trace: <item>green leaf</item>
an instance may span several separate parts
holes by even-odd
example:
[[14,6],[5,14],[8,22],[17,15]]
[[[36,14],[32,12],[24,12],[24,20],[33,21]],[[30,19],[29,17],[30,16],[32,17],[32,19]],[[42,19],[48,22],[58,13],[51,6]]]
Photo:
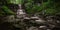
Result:
[[16,14],[14,12],[10,10],[7,6],[3,6],[2,8],[5,13],[9,15],[10,14]]

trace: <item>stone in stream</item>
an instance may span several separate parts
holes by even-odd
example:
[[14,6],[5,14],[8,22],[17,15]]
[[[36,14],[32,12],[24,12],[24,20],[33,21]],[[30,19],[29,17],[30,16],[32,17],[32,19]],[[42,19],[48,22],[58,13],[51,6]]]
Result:
[[26,17],[23,18],[26,19],[30,20],[32,18]]
[[47,22],[41,19],[37,20],[35,20],[35,22],[39,23],[43,23]]
[[38,30],[38,28],[36,27],[32,27],[34,26],[30,27],[29,29],[26,30]]
[[15,20],[14,15],[10,15],[6,17],[8,18],[4,21],[7,22],[14,22]]
[[37,17],[31,17],[32,20],[38,20],[40,18],[36,16]]

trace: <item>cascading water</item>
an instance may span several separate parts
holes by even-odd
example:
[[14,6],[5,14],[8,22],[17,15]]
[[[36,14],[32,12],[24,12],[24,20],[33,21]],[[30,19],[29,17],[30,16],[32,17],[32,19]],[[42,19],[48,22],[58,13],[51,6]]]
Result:
[[17,11],[17,18],[21,18],[25,16],[26,13],[24,12],[20,4],[19,5],[19,9]]

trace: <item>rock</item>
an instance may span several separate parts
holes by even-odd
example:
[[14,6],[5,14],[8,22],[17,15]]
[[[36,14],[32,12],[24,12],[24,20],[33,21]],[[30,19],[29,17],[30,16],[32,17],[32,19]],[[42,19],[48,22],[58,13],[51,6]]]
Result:
[[28,17],[24,17],[24,19],[26,19],[30,20],[30,18]]
[[38,18],[40,17],[31,17],[31,19],[36,20],[40,19]]
[[26,30],[38,30],[38,28],[36,27],[32,27],[34,26],[30,27],[29,29]]
[[47,22],[41,19],[37,20],[34,20],[38,23],[44,23]]
[[38,28],[46,28],[46,26],[41,26]]
[[14,15],[9,15],[11,16],[8,16],[7,22],[14,22],[15,20]]

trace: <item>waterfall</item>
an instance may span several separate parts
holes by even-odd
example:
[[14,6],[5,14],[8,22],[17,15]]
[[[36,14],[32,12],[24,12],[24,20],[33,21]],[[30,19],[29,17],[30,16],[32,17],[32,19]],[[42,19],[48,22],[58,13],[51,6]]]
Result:
[[17,11],[17,18],[20,18],[25,17],[25,13],[26,14],[22,8],[20,3],[19,5],[19,9]]

